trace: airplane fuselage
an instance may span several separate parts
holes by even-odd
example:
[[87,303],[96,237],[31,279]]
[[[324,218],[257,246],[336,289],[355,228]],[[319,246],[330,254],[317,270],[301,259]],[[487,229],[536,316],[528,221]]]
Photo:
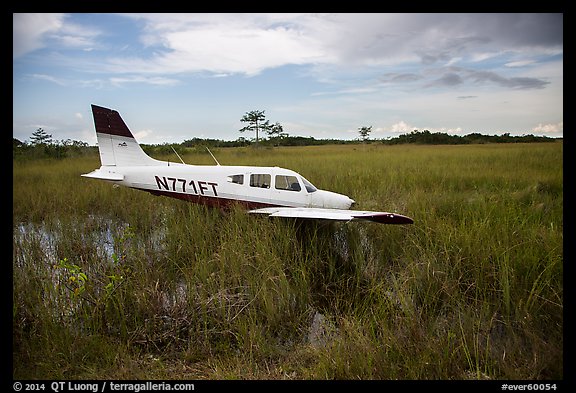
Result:
[[355,201],[346,196],[329,191],[319,190],[303,177],[294,171],[278,167],[188,165],[170,162],[157,161],[158,165],[134,166],[105,166],[85,176],[108,180],[120,185],[149,192],[153,194],[167,196],[215,207],[226,207],[232,204],[239,204],[251,209],[280,206],[285,207],[327,208],[334,209],[349,209]]

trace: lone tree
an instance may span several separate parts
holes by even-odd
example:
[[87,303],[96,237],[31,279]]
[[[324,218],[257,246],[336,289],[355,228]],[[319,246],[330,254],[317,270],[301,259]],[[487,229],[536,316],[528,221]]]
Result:
[[362,137],[363,142],[366,142],[367,139],[372,130],[372,126],[367,127],[365,126],[358,128],[361,139]]
[[241,121],[249,123],[249,125],[239,130],[240,132],[251,131],[256,131],[256,144],[259,140],[259,135],[260,131],[267,133],[270,137],[279,138],[286,136],[280,123],[271,124],[265,117],[265,111],[260,111],[256,110],[254,111],[248,112],[242,117]]
[[266,111],[260,111],[256,110],[248,112],[242,117],[241,121],[249,123],[249,125],[239,130],[240,132],[251,131],[256,131],[256,143],[258,143],[259,137],[259,131],[261,130],[266,131],[270,126],[268,121],[265,121],[265,117],[264,112]]
[[274,123],[276,124],[270,126],[270,128],[266,131],[271,140],[275,140],[279,144],[282,139],[288,136],[288,134],[283,131],[283,129],[282,125],[278,122]]
[[258,144],[260,131],[265,132],[272,139],[281,139],[289,135],[284,132],[281,124],[277,122],[273,124],[270,124],[270,121],[266,120],[266,116],[264,115],[264,111],[253,111],[249,112],[246,112],[240,121],[247,123],[249,124],[240,130],[240,132],[251,131],[256,131],[256,144]]
[[31,144],[35,146],[38,145],[47,145],[52,143],[52,136],[51,134],[47,134],[42,128],[38,128],[32,135],[30,138],[31,142]]

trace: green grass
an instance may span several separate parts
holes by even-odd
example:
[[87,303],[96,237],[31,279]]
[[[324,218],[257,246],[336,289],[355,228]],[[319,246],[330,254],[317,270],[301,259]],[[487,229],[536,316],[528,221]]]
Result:
[[[298,171],[318,187],[346,194],[357,201],[357,209],[394,211],[414,218],[413,226],[389,226],[370,223],[314,225],[249,216],[239,209],[227,213],[79,177],[99,166],[98,156],[59,160],[13,161],[13,378],[18,379],[557,379],[563,379],[563,148],[562,143],[447,146],[364,145],[285,148],[231,148],[212,151],[222,165],[276,165]],[[212,164],[212,158],[196,148],[181,156],[187,163]],[[324,323],[311,328],[319,317]]]

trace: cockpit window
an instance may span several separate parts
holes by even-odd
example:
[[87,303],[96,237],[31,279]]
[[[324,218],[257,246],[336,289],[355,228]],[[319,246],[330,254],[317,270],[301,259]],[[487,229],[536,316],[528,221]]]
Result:
[[313,192],[317,191],[317,188],[307,180],[303,177],[301,178],[304,184],[306,189],[309,193],[313,193]]
[[283,175],[277,175],[275,178],[275,188],[279,190],[296,191],[302,190],[300,184],[295,176]]
[[250,185],[251,187],[264,188],[270,188],[271,179],[271,175],[269,174],[251,174],[250,177]]

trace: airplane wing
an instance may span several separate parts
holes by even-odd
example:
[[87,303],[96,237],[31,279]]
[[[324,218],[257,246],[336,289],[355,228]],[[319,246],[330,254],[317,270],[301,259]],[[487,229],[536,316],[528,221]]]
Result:
[[394,213],[384,212],[350,210],[336,209],[312,208],[278,207],[265,208],[250,210],[249,213],[258,214],[267,214],[271,217],[300,218],[307,219],[316,219],[342,221],[350,221],[363,220],[386,224],[412,224],[413,220],[409,217]]

